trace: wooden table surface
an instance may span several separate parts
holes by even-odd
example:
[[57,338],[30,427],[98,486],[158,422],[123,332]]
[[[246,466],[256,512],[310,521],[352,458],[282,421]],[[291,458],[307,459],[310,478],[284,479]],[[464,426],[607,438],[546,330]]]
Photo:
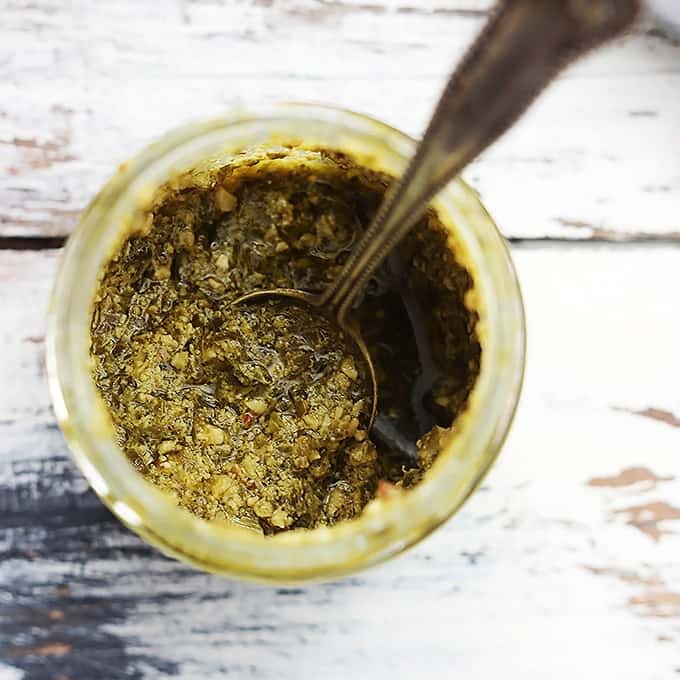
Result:
[[99,0],[0,0],[0,558],[0,679],[63,680],[162,678],[471,678],[673,680],[680,672],[680,41],[647,15],[631,34],[568,70],[515,129],[466,171],[509,239],[525,295],[528,320],[528,363],[524,393],[514,426],[498,463],[481,488],[446,526],[398,560],[344,581],[301,588],[262,588],[209,576],[162,556],[120,525],[94,496],[70,458],[49,406],[43,363],[45,309],[61,246],[86,203],[122,160],[167,128],[247,101],[310,100],[334,103],[376,115],[418,136],[450,66],[484,21],[489,4],[473,0]]

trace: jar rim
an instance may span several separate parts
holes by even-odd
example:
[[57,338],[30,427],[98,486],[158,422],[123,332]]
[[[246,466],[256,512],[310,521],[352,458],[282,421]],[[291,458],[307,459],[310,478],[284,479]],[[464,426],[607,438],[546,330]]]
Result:
[[136,471],[114,439],[110,419],[91,376],[89,353],[89,323],[92,295],[104,263],[121,236],[121,226],[152,178],[167,176],[180,160],[214,144],[235,130],[260,126],[278,135],[287,124],[306,143],[308,129],[325,129],[345,151],[353,138],[364,140],[349,152],[365,164],[367,158],[382,169],[383,153],[404,166],[416,144],[412,137],[372,117],[345,109],[315,104],[286,103],[240,109],[211,120],[191,123],[169,132],[124,164],[87,207],[66,246],[52,292],[48,313],[47,374],[56,416],[78,466],[100,497],[127,526],[168,554],[215,573],[262,581],[291,582],[336,578],[391,557],[420,540],[455,513],[476,488],[496,458],[507,435],[519,398],[524,373],[525,349],[524,311],[518,281],[504,240],[476,193],[459,177],[444,188],[435,201],[440,218],[449,225],[474,281],[474,304],[479,313],[478,332],[482,346],[480,372],[470,394],[466,410],[457,417],[445,447],[424,479],[397,500],[373,500],[358,517],[329,527],[285,532],[268,537],[197,518],[178,506]]

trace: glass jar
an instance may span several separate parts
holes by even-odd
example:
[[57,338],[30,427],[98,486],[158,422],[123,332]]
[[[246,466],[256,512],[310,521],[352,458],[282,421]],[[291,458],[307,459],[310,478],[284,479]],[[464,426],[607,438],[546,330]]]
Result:
[[519,287],[504,240],[475,193],[460,178],[450,183],[433,202],[447,230],[458,260],[469,269],[475,285],[466,295],[466,304],[479,312],[478,334],[482,348],[480,373],[465,409],[448,432],[438,459],[420,484],[398,497],[373,500],[359,517],[330,527],[284,532],[269,537],[196,518],[139,475],[116,442],[111,419],[93,381],[89,351],[92,302],[102,268],[142,217],[157,187],[194,166],[219,167],[246,148],[286,144],[340,150],[361,164],[396,176],[402,172],[415,147],[414,140],[384,123],[347,110],[313,105],[288,104],[235,112],[215,120],[190,124],[169,133],[123,165],[89,205],[67,244],[52,294],[48,320],[47,357],[50,387],[56,415],[78,466],[101,499],[128,527],[169,555],[218,574],[269,582],[298,582],[339,577],[376,563],[404,551],[450,517],[476,488],[500,451],[518,402],[524,367],[525,341],[524,315]]

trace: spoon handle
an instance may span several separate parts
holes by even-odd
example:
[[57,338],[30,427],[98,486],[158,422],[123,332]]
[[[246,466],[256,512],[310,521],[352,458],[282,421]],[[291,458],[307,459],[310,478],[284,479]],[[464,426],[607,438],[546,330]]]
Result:
[[623,31],[633,22],[639,7],[639,0],[503,0],[448,81],[428,127],[404,175],[391,186],[374,219],[349,257],[337,279],[322,293],[321,302],[333,311],[341,324],[353,301],[391,249],[398,244],[424,212],[435,194],[513,124],[562,68],[572,60]]

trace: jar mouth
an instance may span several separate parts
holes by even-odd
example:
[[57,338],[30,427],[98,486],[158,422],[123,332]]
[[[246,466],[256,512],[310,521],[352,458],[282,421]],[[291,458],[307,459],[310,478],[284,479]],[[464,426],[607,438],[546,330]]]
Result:
[[92,378],[89,350],[91,304],[103,267],[129,230],[130,223],[154,189],[179,171],[207,159],[217,162],[254,143],[276,144],[295,142],[340,150],[360,164],[395,175],[401,173],[416,144],[412,138],[378,120],[343,109],[307,104],[281,104],[237,111],[215,120],[190,124],[169,133],[122,166],[89,205],[66,246],[54,286],[48,311],[47,371],[55,412],[75,460],[95,491],[125,524],[168,554],[212,572],[255,580],[292,582],[337,577],[378,562],[406,549],[449,518],[475,489],[499,453],[511,423],[519,397],[523,376],[525,348],[524,314],[519,286],[505,242],[474,191],[458,178],[449,184],[434,201],[440,220],[447,227],[458,259],[468,268],[474,284],[465,301],[480,314],[477,331],[482,348],[480,372],[470,394],[466,410],[457,417],[434,464],[422,481],[397,499],[373,500],[358,517],[329,527],[284,532],[268,537],[200,519],[178,506],[136,471],[116,442],[110,418]]

